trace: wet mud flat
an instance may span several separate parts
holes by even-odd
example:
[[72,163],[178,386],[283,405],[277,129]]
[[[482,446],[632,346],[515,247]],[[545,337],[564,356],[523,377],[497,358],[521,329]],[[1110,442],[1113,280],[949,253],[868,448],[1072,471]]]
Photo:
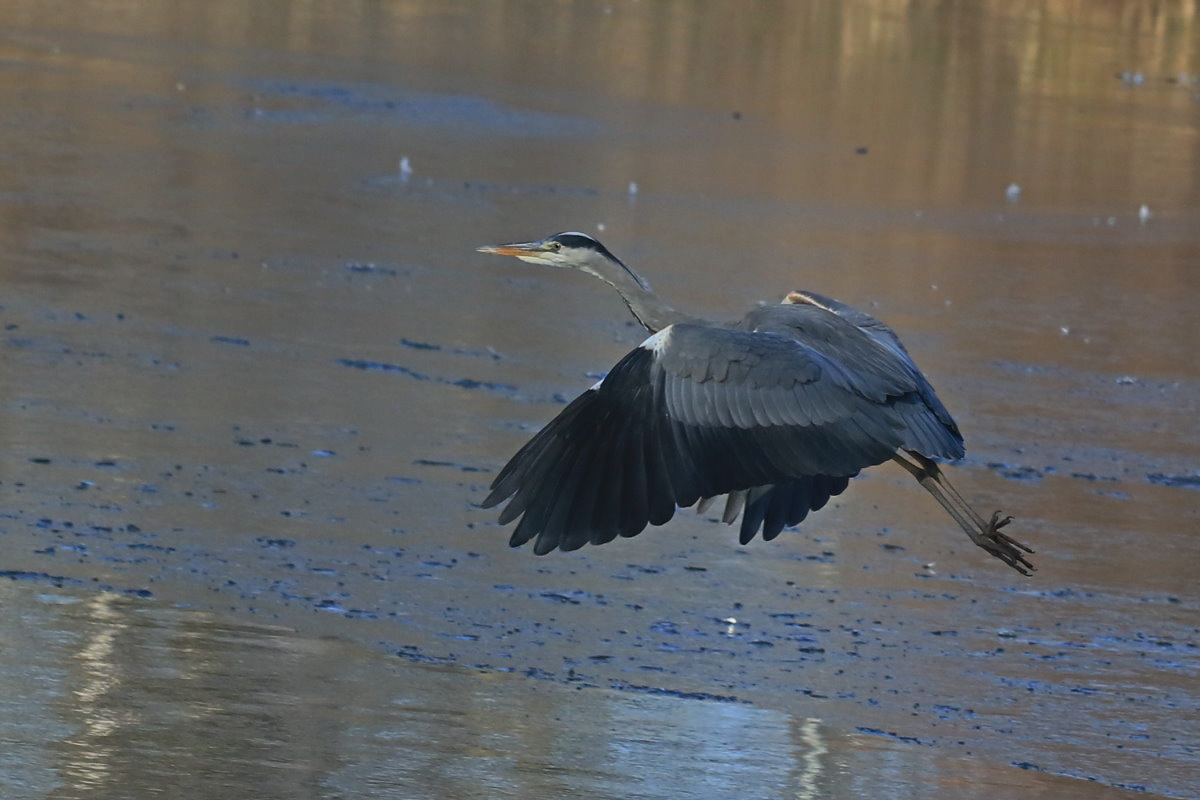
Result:
[[[118,775],[149,797],[162,777],[137,756],[164,758],[205,793],[262,785],[278,796],[387,796],[453,781],[454,796],[706,797],[737,787],[747,796],[1194,796],[1197,779],[1198,460],[1195,283],[1197,187],[1178,166],[1195,145],[1189,94],[1181,83],[1088,83],[1054,141],[971,163],[936,146],[966,138],[988,153],[988,132],[914,119],[904,136],[871,122],[848,136],[836,94],[809,87],[795,107],[737,70],[747,31],[716,48],[717,28],[698,23],[696,46],[739,80],[702,92],[688,84],[640,98],[617,80],[606,87],[506,59],[505,20],[415,4],[412,16],[296,15],[290,39],[237,4],[183,5],[177,14],[96,14],[85,23],[50,7],[11,5],[0,82],[6,108],[6,171],[0,401],[0,582],[6,610],[6,740],[19,743],[13,790],[33,796],[80,796]],[[543,558],[504,546],[509,533],[476,506],[505,457],[640,339],[617,299],[592,280],[476,257],[474,246],[588,226],[681,306],[718,319],[805,287],[865,306],[898,329],[967,432],[969,454],[953,479],[975,505],[1017,515],[1015,535],[1037,547],[1038,575],[1025,580],[978,552],[906,476],[885,468],[869,471],[836,503],[774,543],[737,547],[735,531],[690,512],[631,541]],[[603,63],[602,46],[669,22],[624,5],[579,58]],[[1135,175],[1115,166],[1131,119],[1157,133],[1156,158]],[[1057,87],[1050,75],[1026,94],[993,88],[993,103],[1032,116]],[[246,727],[261,734],[228,779],[207,771]],[[466,24],[475,56],[455,63],[419,42],[452,38]],[[858,36],[867,16],[802,21],[809,28]],[[817,48],[801,66],[823,76],[853,55]],[[1073,180],[1039,186],[1038,158],[1071,165]],[[1054,151],[1095,120],[1090,154]],[[559,21],[600,25],[604,9],[580,3]],[[902,178],[912,159],[947,177],[934,184]],[[964,31],[929,20],[923,35],[958,43]],[[775,153],[776,182],[750,152]],[[1015,205],[1003,189],[1017,179],[1025,189]],[[912,33],[923,17],[884,24]],[[783,41],[756,45],[797,58]],[[182,733],[201,709],[202,734]],[[1137,219],[1153,187],[1153,218]]]

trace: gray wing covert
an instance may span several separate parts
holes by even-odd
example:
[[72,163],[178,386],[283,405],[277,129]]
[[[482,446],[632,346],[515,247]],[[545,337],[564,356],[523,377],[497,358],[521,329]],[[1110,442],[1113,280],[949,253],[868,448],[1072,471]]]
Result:
[[[884,373],[851,368],[833,356],[797,340],[777,334],[678,324],[652,338],[661,337],[652,376],[680,448],[724,484],[743,484],[734,488],[762,485],[770,477],[817,475],[850,476],[867,466],[886,461],[900,444],[899,421],[886,405],[888,398],[913,390],[911,384]],[[727,465],[735,467],[736,475],[728,475]]]
[[[834,357],[782,336],[681,323],[664,329],[624,357],[598,386],[580,395],[516,454],[495,479],[484,508],[509,500],[499,519],[503,524],[521,518],[510,540],[513,547],[535,539],[535,553],[568,550],[640,533],[647,524],[664,524],[678,507],[690,506],[701,498],[814,476],[844,479],[871,465],[887,460],[902,442],[902,422],[888,400],[916,389],[901,376],[849,368]],[[826,497],[845,488],[835,479]],[[781,518],[798,514],[799,500],[795,510],[782,509]]]
[[963,438],[954,420],[893,329],[875,317],[852,306],[810,291],[790,292],[781,305],[768,308],[768,313],[774,309],[786,313],[790,308],[803,313],[813,307],[837,316],[853,325],[894,357],[894,367],[906,371],[915,386],[914,392],[895,398],[894,405],[902,417],[907,431],[903,447],[930,457],[954,460],[964,456]]

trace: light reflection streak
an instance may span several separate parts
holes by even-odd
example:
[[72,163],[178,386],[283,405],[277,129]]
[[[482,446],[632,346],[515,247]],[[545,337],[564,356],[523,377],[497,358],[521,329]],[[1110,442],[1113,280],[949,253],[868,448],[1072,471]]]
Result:
[[810,717],[803,720],[799,726],[801,742],[806,746],[798,756],[802,766],[798,779],[800,786],[796,797],[800,800],[814,800],[825,797],[821,779],[824,774],[824,763],[822,757],[829,752],[819,719]]

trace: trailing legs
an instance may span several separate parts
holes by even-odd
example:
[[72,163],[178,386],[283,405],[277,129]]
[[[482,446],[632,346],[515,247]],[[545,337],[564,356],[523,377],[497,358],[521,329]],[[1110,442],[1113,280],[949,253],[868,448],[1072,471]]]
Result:
[[943,506],[975,544],[1024,575],[1030,575],[1036,568],[1026,559],[1025,554],[1033,554],[1033,550],[999,530],[1013,521],[1011,516],[1001,517],[1001,511],[994,512],[987,523],[962,497],[949,481],[936,462],[913,451],[898,451],[892,459],[904,468]]

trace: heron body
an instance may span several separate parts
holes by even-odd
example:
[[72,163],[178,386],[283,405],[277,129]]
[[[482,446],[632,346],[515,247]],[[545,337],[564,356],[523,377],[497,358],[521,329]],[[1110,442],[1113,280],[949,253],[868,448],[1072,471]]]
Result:
[[618,362],[602,381],[579,396],[517,452],[494,480],[484,508],[508,501],[499,522],[519,521],[509,542],[515,547],[533,540],[535,554],[609,542],[670,521],[677,508],[706,505],[725,494],[724,521],[732,523],[741,515],[740,540],[744,545],[759,533],[768,541],[841,493],[860,470],[891,460],[899,462],[946,508],[974,542],[1023,573],[1033,568],[1022,554],[1031,551],[999,530],[1009,519],[982,520],[949,483],[934,459],[951,460],[963,457],[963,439],[956,424],[893,330],[869,314],[812,292],[791,292],[781,304],[759,307],[734,324],[711,323],[677,312],[654,295],[647,283],[590,236],[566,232],[537,241],[479,249],[544,265],[580,269],[613,285],[650,336]]

